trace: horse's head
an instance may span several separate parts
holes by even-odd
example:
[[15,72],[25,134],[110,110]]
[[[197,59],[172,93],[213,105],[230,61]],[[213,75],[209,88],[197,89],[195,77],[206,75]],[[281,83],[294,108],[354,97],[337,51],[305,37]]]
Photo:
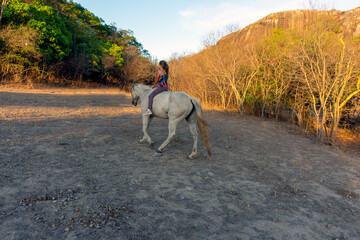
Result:
[[131,93],[132,99],[132,103],[135,107],[136,106],[138,101],[140,97],[137,91],[136,90],[136,84],[134,83],[130,84],[132,85]]

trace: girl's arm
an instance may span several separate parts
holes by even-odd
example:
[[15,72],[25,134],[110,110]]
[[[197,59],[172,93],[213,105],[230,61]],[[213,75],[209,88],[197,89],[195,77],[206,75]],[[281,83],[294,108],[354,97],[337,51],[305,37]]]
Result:
[[152,87],[153,88],[155,88],[159,81],[160,71],[158,71],[157,74],[155,81]]

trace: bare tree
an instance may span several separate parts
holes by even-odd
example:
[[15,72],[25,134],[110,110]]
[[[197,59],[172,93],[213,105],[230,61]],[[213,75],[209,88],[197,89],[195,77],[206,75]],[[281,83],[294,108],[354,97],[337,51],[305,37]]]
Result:
[[333,90],[331,108],[331,115],[332,119],[331,130],[331,142],[335,143],[338,128],[342,110],[345,107],[346,103],[356,95],[360,93],[360,77],[355,73],[354,68],[360,63],[357,61],[358,57],[358,52],[354,54],[351,52],[346,52],[346,45],[342,38],[338,40],[341,42],[342,48],[340,55],[336,62],[335,67],[334,75],[335,81],[335,85]]
[[303,0],[300,4],[300,8],[302,9],[319,10],[329,10],[334,9],[334,1],[326,0]]
[[360,52],[359,43],[353,39],[344,39],[333,29],[338,29],[339,22],[330,16],[321,16],[315,20],[305,29],[300,31],[292,29],[275,31],[273,36],[263,40],[256,41],[239,46],[234,37],[221,44],[216,44],[222,34],[215,32],[211,33],[204,40],[204,50],[192,56],[184,56],[176,60],[172,68],[174,80],[174,85],[178,91],[185,91],[212,105],[226,109],[237,108],[241,114],[252,108],[253,113],[263,113],[267,110],[277,118],[284,117],[291,120],[296,115],[298,124],[303,128],[313,130],[320,141],[335,141],[341,118],[347,113],[355,114],[359,104],[355,106],[354,99],[359,99],[360,91]]
[[220,31],[212,31],[205,35],[202,39],[202,47],[205,49],[209,48],[215,45],[218,41],[219,40],[224,36],[224,33]]
[[202,45],[204,49],[208,48],[215,45],[220,39],[227,35],[237,31],[241,29],[241,28],[238,24],[232,23],[227,25],[226,25],[223,30],[214,31],[210,32],[203,37],[202,40]]
[[316,137],[322,141],[327,139],[334,143],[338,127],[342,109],[350,99],[360,92],[360,81],[358,73],[356,74],[354,70],[359,55],[359,51],[353,52],[346,51],[346,43],[337,35],[326,32],[317,31],[308,33],[308,36],[299,41],[300,45],[299,55],[296,59],[301,72],[299,76],[299,81],[303,82],[306,87],[314,116],[316,124]]
[[153,64],[150,60],[143,57],[136,47],[130,46],[124,50],[124,64],[121,69],[121,74],[124,79],[127,83],[132,82],[140,82],[148,84],[155,78],[155,69]]

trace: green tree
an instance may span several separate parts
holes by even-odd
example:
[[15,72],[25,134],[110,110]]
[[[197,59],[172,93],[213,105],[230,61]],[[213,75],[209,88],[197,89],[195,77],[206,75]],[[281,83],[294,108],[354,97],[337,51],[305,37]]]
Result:
[[59,61],[69,54],[71,42],[71,34],[67,29],[63,20],[63,16],[50,7],[45,5],[40,1],[35,1],[31,4],[23,2],[19,0],[11,0],[8,5],[4,14],[8,24],[17,26],[25,24],[38,32],[40,37],[39,40],[39,44],[44,57],[48,60],[52,60]]
[[[35,66],[39,71],[33,71],[32,78],[41,80],[42,82],[61,77],[75,81],[89,80],[103,83],[107,81],[114,83],[128,81],[127,75],[128,69],[133,69],[130,64],[142,65],[146,68],[151,68],[150,55],[137,40],[131,30],[119,30],[113,25],[105,24],[103,20],[79,4],[72,1],[60,0],[7,0],[7,7],[2,3],[3,16],[0,26],[3,31],[3,35],[0,40],[2,55],[0,62],[4,66],[16,66],[20,70],[16,73],[20,76],[25,73],[28,78],[32,75],[28,73],[29,66]],[[24,32],[24,28],[36,36],[32,46],[36,47],[36,60],[33,55],[24,54],[24,51],[17,51],[12,47],[10,38],[6,37],[11,35],[15,36],[19,43],[29,42],[29,38]],[[134,57],[124,59],[125,52],[132,52],[141,61],[133,61]],[[6,76],[10,74],[8,70],[4,69],[0,74]]]

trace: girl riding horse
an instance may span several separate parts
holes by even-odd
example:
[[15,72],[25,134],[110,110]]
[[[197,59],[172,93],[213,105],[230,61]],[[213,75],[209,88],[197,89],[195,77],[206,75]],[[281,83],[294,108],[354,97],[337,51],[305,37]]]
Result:
[[152,110],[153,98],[158,94],[165,91],[168,91],[168,86],[167,82],[169,69],[169,67],[165,60],[161,60],[159,63],[157,76],[156,79],[155,83],[153,84],[152,88],[157,88],[149,95],[148,102],[148,109],[142,114],[149,117],[152,113]]

